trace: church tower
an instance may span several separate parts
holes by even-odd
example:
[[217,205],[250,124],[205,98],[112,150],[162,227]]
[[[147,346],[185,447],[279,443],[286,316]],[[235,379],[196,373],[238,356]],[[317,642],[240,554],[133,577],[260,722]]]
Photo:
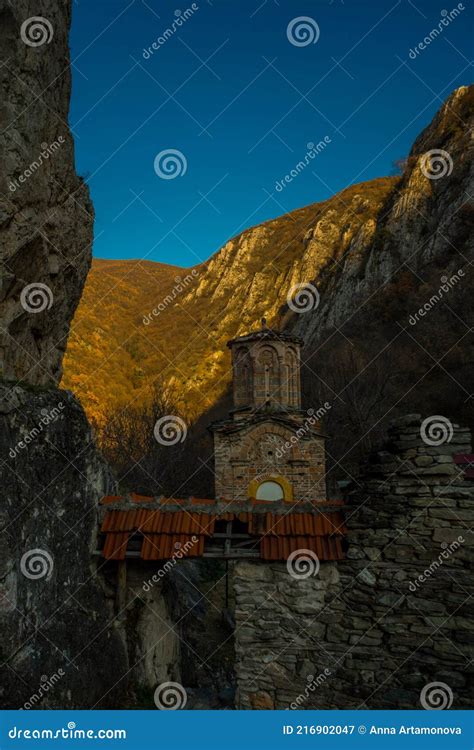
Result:
[[267,328],[264,322],[261,330],[238,337],[228,342],[232,354],[233,392],[234,407],[228,419],[210,426],[214,435],[215,481],[216,498],[234,501],[252,499],[261,501],[316,502],[326,500],[324,438],[318,421],[309,409],[307,413],[301,409],[300,356],[302,340],[294,336]]

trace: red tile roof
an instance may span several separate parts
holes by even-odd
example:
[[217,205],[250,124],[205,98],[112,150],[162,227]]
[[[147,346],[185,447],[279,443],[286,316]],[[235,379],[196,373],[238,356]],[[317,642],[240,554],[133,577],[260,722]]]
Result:
[[[299,549],[308,549],[314,552],[320,560],[338,560],[344,558],[342,539],[346,531],[342,512],[333,508],[342,505],[340,501],[317,502],[308,512],[300,512],[296,502],[293,509],[286,504],[277,512],[263,511],[260,503],[257,509],[251,501],[244,505],[256,510],[236,510],[237,503],[228,503],[232,510],[225,511],[223,501],[193,499],[188,500],[160,499],[159,505],[155,499],[133,494],[127,498],[110,496],[103,499],[102,504],[106,506],[114,504],[114,508],[107,508],[102,521],[101,532],[105,537],[102,553],[107,560],[124,560],[130,539],[134,534],[140,547],[139,557],[144,560],[157,560],[175,557],[198,557],[203,555],[206,543],[213,539],[216,521],[239,521],[247,525],[249,537],[255,537],[254,552],[259,551],[261,558],[267,560],[286,560],[289,554]],[[197,505],[207,505],[206,511],[196,509]],[[175,506],[175,510],[167,510],[161,506]],[[155,507],[143,507],[147,503]],[[210,513],[213,504],[215,512]],[[141,507],[129,508],[136,504]]]
[[300,550],[309,550],[315,553],[320,561],[340,560],[345,557],[342,547],[341,537],[288,536],[282,537],[267,536],[262,538],[260,545],[260,555],[262,559],[269,560],[286,560],[291,553]]

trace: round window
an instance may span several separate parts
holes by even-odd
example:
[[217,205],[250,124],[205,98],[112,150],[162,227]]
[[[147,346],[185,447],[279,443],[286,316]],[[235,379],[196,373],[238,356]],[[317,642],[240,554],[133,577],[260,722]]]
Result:
[[266,481],[258,486],[256,495],[256,499],[261,500],[273,501],[284,500],[284,494],[283,489],[280,484],[274,481]]

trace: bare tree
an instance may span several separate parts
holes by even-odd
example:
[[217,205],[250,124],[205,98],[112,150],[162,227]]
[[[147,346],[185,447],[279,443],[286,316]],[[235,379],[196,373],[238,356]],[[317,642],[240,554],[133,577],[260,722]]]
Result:
[[117,475],[121,491],[133,491],[147,495],[164,495],[168,497],[182,497],[190,495],[212,496],[212,448],[202,430],[189,420],[176,405],[171,394],[160,384],[142,401],[126,406],[111,413],[104,428],[99,435],[99,445]]

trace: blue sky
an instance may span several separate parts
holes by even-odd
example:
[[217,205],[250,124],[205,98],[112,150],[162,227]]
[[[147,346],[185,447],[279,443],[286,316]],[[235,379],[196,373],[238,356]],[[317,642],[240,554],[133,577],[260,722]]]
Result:
[[[411,52],[457,3],[438,4],[432,0],[344,0],[199,0],[194,4],[185,0],[180,6],[155,0],[80,0],[74,3],[71,42],[73,85],[70,121],[76,140],[76,168],[88,181],[96,211],[94,256],[104,258],[143,258],[187,267],[203,261],[242,229],[302,206],[325,199],[350,184],[393,173],[393,161],[407,154],[413,141],[454,88],[472,81],[471,54],[472,2],[465,0],[463,8],[422,51]],[[307,155],[308,145],[326,138],[326,147],[282,190],[275,187]],[[177,176],[169,180],[160,176],[168,163],[158,159],[158,174],[154,166],[158,153],[177,150]],[[302,17],[310,20],[294,22],[296,36],[287,30],[291,22]]]

